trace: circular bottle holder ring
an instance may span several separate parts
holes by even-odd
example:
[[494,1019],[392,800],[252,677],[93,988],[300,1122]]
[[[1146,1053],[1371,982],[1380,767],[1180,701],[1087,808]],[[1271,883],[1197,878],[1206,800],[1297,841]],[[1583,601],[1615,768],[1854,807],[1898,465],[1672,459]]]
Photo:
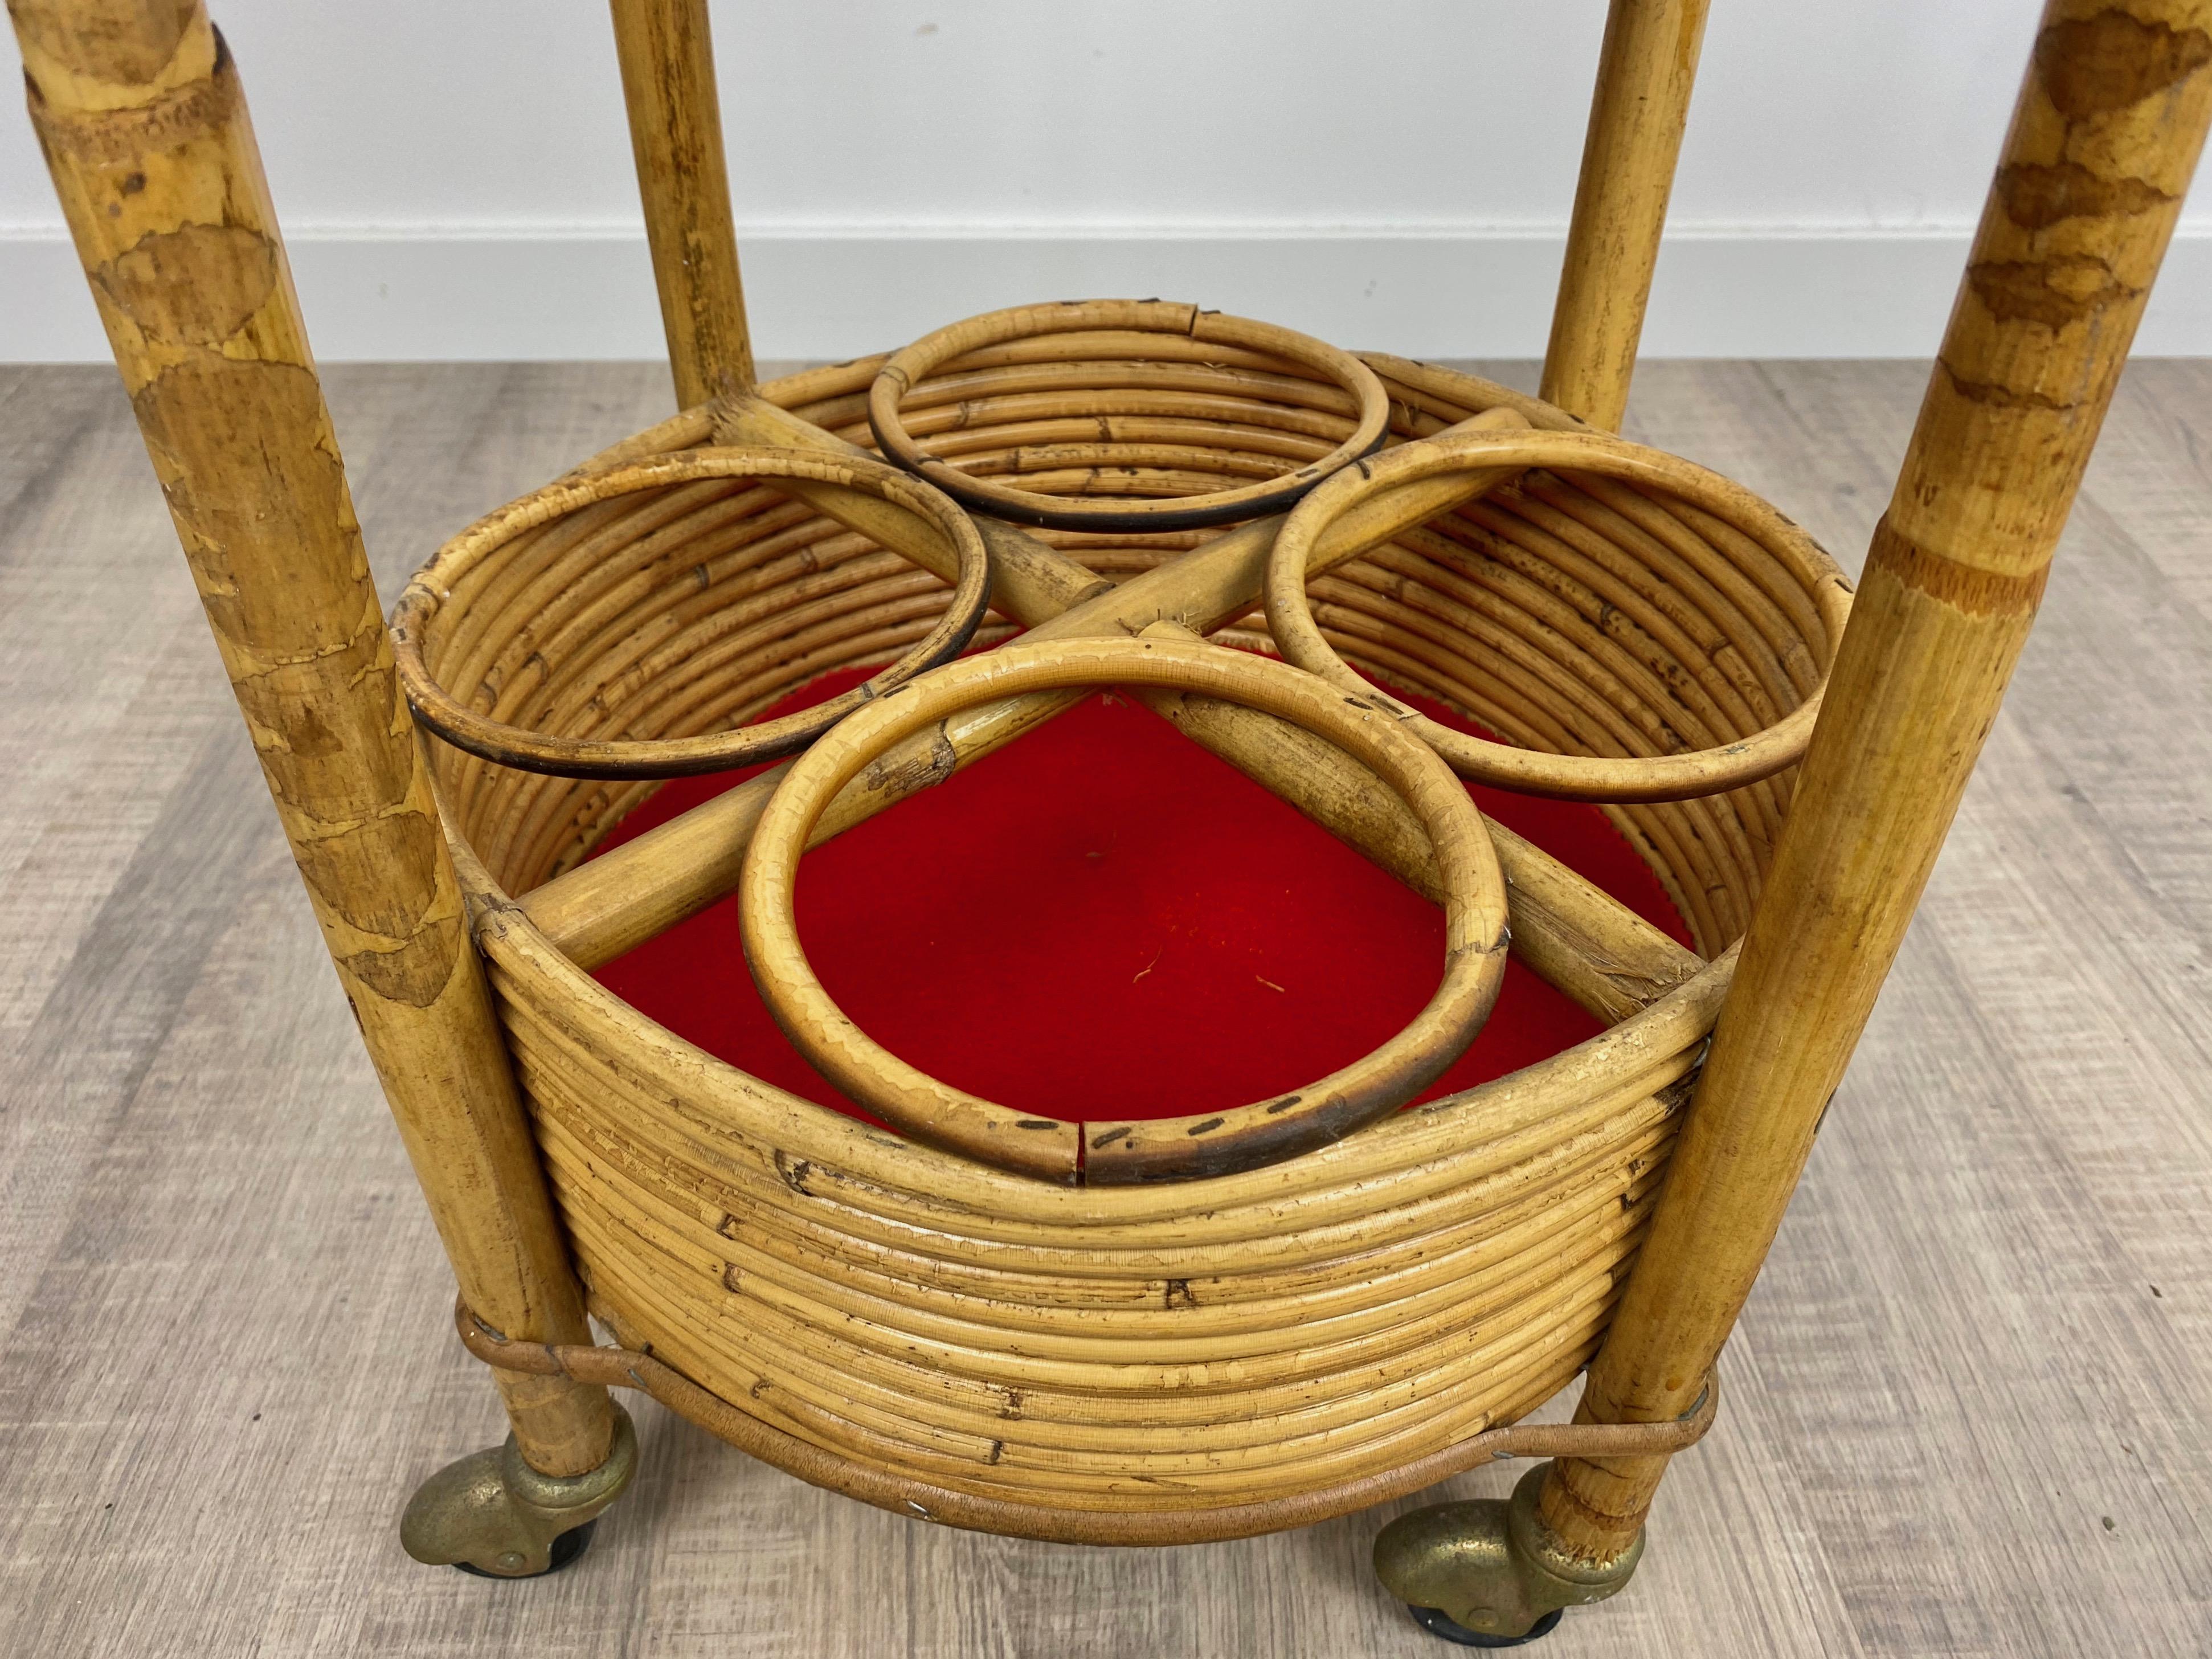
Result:
[[[1507,908],[1504,881],[1481,817],[1449,769],[1366,699],[1343,697],[1317,678],[1277,662],[1213,646],[1142,639],[1071,640],[1007,647],[936,670],[888,693],[827,732],[793,768],[766,807],[747,853],[738,889],[744,951],[761,994],[781,1028],[811,1064],[848,1097],[907,1133],[988,1164],[1062,1182],[1117,1183],[1217,1174],[1273,1161],[1335,1139],[1404,1103],[1444,1071],[1478,1033],[1498,993],[1505,962]],[[1113,684],[1173,687],[1261,709],[1335,744],[1367,765],[1402,797],[1432,840],[1445,890],[1446,964],[1437,991],[1410,1024],[1368,1056],[1289,1095],[1199,1117],[1122,1123],[1076,1123],[1018,1112],[945,1085],[882,1048],[842,1013],[815,975],[798,939],[793,898],[799,860],[818,820],[840,788],[893,744],[956,712],[1022,693]]]
[[[921,480],[873,459],[758,448],[697,448],[570,475],[493,513],[453,539],[410,580],[391,618],[396,664],[417,720],[449,743],[483,759],[530,771],[586,779],[664,779],[732,769],[797,752],[849,713],[928,669],[957,656],[975,635],[990,601],[988,553],[973,523],[957,504]],[[727,649],[763,649],[744,629],[755,621],[741,586],[726,602],[710,593],[703,617],[687,616],[684,606],[711,586],[712,574],[684,514],[710,514],[732,493],[707,489],[695,501],[672,487],[796,478],[856,489],[901,507],[936,526],[957,554],[959,576],[948,605],[930,630],[881,672],[833,700],[779,719],[696,735],[648,739],[558,735],[511,723],[468,707],[441,684],[424,660],[423,643],[453,606],[466,603],[480,586],[471,575],[520,538],[567,519],[582,532],[535,581],[550,596],[583,575],[603,580],[617,554],[636,565],[603,598],[557,625],[579,637],[596,629],[629,629],[629,646],[607,652],[586,700],[595,712],[617,707],[624,690]],[[660,491],[668,507],[624,520],[604,517],[625,498]]]
[[1849,611],[1850,592],[1818,544],[1771,506],[1741,485],[1678,457],[1596,432],[1531,430],[1434,438],[1395,447],[1336,475],[1313,490],[1290,516],[1272,546],[1263,597],[1269,629],[1284,659],[1394,715],[1466,778],[1492,787],[1557,799],[1616,803],[1665,802],[1716,794],[1765,779],[1801,759],[1817,717],[1825,677],[1779,720],[1725,745],[1641,756],[1557,754],[1489,741],[1443,726],[1378,690],[1340,656],[1315,621],[1306,592],[1309,562],[1322,532],[1358,504],[1396,487],[1433,477],[1497,469],[1542,469],[1617,479],[1662,506],[1690,508],[1724,532],[1747,538],[1797,586],[1786,598],[1815,611],[1831,643],[1839,637]]
[[[1374,450],[1385,438],[1389,399],[1376,374],[1351,353],[1276,325],[1161,301],[1094,301],[1020,307],[971,318],[935,331],[891,356],[878,372],[867,397],[868,420],[881,452],[972,509],[1027,526],[1067,531],[1165,532],[1209,527],[1283,511],[1331,473]],[[902,409],[928,378],[1054,359],[1099,365],[1089,381],[1099,395],[1036,422],[1036,441],[947,459],[909,431]],[[1206,386],[1176,387],[1177,367],[1241,371],[1240,382],[1181,417],[1153,407],[1147,387],[1204,397]],[[1304,430],[1316,412],[1353,420],[1351,434],[1318,456]],[[1223,469],[1261,473],[1250,483],[1219,488]],[[1315,380],[1329,388],[1326,407],[1314,403]],[[948,395],[943,385],[921,390],[922,399]]]

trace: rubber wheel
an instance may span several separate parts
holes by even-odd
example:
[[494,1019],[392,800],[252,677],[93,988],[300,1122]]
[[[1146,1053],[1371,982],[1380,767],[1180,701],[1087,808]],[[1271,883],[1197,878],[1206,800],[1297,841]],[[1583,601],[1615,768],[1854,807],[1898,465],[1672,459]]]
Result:
[[1449,1642],[1472,1648],[1498,1649],[1516,1647],[1536,1641],[1553,1630],[1560,1622],[1564,1609],[1554,1609],[1538,1620],[1526,1634],[1510,1637],[1492,1635],[1474,1631],[1455,1622],[1440,1609],[1408,1606],[1416,1622],[1431,1633]]
[[501,1580],[526,1579],[556,1573],[570,1565],[585,1553],[597,1525],[596,1518],[556,1537],[550,1547],[549,1565],[542,1573],[511,1575],[491,1573],[465,1562],[453,1563],[456,1569],[471,1576]]

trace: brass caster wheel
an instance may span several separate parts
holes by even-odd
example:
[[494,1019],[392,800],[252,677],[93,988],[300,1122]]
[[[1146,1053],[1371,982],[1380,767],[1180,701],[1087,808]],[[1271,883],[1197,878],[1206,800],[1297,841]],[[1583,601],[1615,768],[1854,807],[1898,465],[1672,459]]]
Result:
[[598,1523],[593,1520],[556,1537],[550,1546],[549,1564],[540,1571],[513,1574],[490,1571],[465,1560],[451,1563],[455,1570],[472,1576],[486,1577],[529,1577],[546,1576],[561,1571],[580,1559],[586,1551]]
[[1538,1620],[1525,1634],[1516,1636],[1489,1635],[1462,1626],[1440,1609],[1408,1606],[1416,1622],[1425,1630],[1443,1639],[1462,1646],[1487,1649],[1513,1648],[1532,1643],[1550,1633],[1560,1623],[1564,1609],[1555,1609]]
[[1525,1474],[1507,1500],[1488,1499],[1432,1505],[1400,1516],[1383,1529],[1374,1544],[1374,1566],[1385,1588],[1407,1603],[1421,1626],[1443,1638],[1469,1647],[1510,1647],[1540,1638],[1557,1626],[1563,1608],[1604,1600],[1625,1587],[1642,1556],[1643,1536],[1610,1563],[1591,1563],[1575,1559],[1560,1545],[1537,1513],[1537,1501],[1552,1467],[1547,1462]]
[[416,1491],[401,1521],[401,1542],[410,1556],[427,1565],[451,1565],[479,1577],[526,1579],[557,1571],[582,1556],[599,1514],[618,1498],[635,1474],[637,1443],[629,1415],[615,1407],[616,1434],[608,1457],[599,1468],[572,1477],[546,1476],[529,1468],[511,1434],[503,1445],[473,1454],[443,1468]]

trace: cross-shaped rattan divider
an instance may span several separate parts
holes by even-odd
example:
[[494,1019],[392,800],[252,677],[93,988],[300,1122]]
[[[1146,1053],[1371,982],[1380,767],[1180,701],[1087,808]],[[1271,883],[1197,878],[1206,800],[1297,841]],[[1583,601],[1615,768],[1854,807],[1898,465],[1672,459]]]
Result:
[[[1036,641],[1139,634],[1196,640],[1252,612],[1283,516],[1225,530],[1178,557],[1116,586],[1021,529],[988,517],[977,520],[992,558],[994,605]],[[520,896],[519,907],[558,949],[586,969],[607,962],[734,890],[754,826],[785,772],[781,766],[742,783],[665,825]],[[1608,1024],[1630,1018],[1702,969],[1701,960],[1585,878],[1508,830],[1491,825],[1511,901],[1513,952],[1541,977]],[[1436,866],[1426,836],[1401,799],[1343,751],[1271,715],[1212,698],[1157,690],[1139,695],[1172,723],[1429,897],[1439,896]],[[1081,691],[1058,691],[1008,699],[952,718],[938,732],[908,740],[846,788],[823,817],[816,845],[1001,746],[1080,700]],[[748,391],[684,414],[597,459],[597,464],[708,443],[863,455],[844,439]],[[1463,504],[1511,476],[1493,469],[1421,480],[1370,496],[1330,526],[1310,568],[1325,569]],[[957,577],[957,553],[939,529],[876,497],[795,477],[774,482],[824,515],[949,580]],[[1580,431],[1581,424],[1550,405],[1481,382],[1495,405],[1457,422],[1401,406],[1401,436]],[[1091,1179],[1115,1179],[1115,1148],[1127,1161],[1158,1153],[1138,1126],[1086,1125],[1097,1145]],[[1821,598],[1831,643],[1840,630],[1846,598],[1839,580]],[[1419,364],[1377,358],[1398,385],[1419,386],[1425,372]],[[1750,781],[1716,775],[1715,791]]]

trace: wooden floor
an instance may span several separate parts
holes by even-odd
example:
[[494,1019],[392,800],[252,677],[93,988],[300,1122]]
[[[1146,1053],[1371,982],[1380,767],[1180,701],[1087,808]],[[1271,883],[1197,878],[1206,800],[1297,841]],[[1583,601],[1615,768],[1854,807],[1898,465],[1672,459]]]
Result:
[[[407,1562],[394,1521],[416,1480],[500,1432],[491,1388],[450,1335],[451,1282],[309,919],[118,385],[104,370],[0,370],[0,1654],[66,1655],[970,1656],[1440,1656],[1365,1570],[1381,1512],[1237,1545],[1121,1553],[1003,1541],[908,1522],[802,1486],[641,1403],[641,1474],[576,1569],[541,1583],[493,1583]],[[2131,369],[2052,580],[2046,612],[1921,915],[1725,1364],[1722,1423],[1665,1486],[1645,1566],[1618,1601],[1571,1615],[1539,1652],[1575,1656],[2212,1655],[2212,362]],[[328,380],[386,594],[444,532],[665,412],[665,376],[642,366],[340,368]],[[1648,366],[1631,430],[1748,481],[1856,565],[1906,438],[1924,371],[1912,364]],[[1502,1492],[1509,1467],[1447,1489]]]

